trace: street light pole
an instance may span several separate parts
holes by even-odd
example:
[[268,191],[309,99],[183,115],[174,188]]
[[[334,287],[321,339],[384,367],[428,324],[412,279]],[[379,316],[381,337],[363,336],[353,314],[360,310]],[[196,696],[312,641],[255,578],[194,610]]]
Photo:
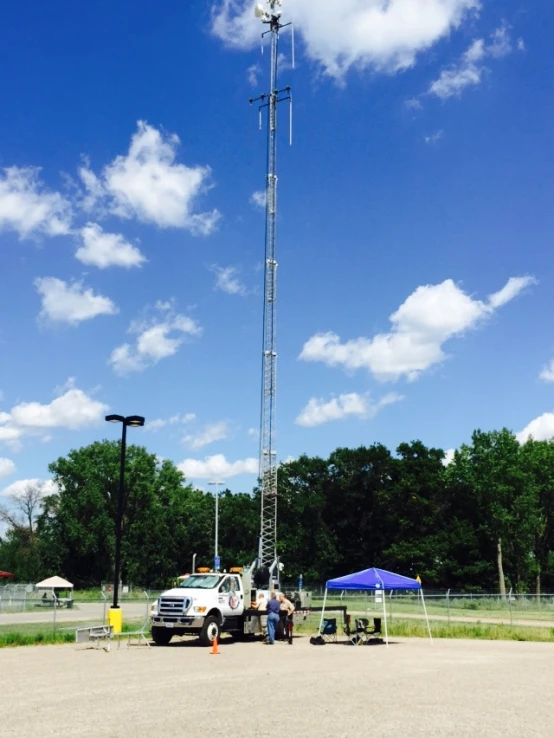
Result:
[[[115,550],[113,604],[110,610],[110,624],[112,624],[115,632],[121,632],[122,620],[119,602],[119,588],[120,578],[122,529],[125,497],[124,490],[126,451],[126,443],[127,427],[140,427],[144,426],[145,418],[141,416],[133,416],[107,415],[105,421],[113,423],[122,423],[122,433],[120,459],[120,467],[119,488],[117,504],[115,531]],[[113,615],[114,611],[117,611],[117,615]]]
[[124,503],[124,485],[126,452],[126,442],[127,422],[122,422],[122,432],[120,462],[120,472],[118,502],[117,510],[116,523],[115,559],[114,568],[115,575],[114,579],[113,600],[112,608],[119,608],[119,600],[118,598],[119,592],[121,558],[121,548],[122,526]]
[[209,481],[208,484],[214,486],[215,486],[215,529],[214,552],[214,567],[217,572],[220,567],[218,549],[218,539],[219,517],[219,498],[218,487],[224,483],[221,481]]

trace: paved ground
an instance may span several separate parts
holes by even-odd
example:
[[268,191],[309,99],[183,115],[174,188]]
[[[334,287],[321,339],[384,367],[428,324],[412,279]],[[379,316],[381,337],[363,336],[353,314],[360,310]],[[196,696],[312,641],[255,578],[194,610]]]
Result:
[[185,640],[165,648],[138,646],[105,651],[71,646],[56,646],[0,650],[0,673],[2,677],[0,737],[69,736],[73,738],[150,738],[154,735],[258,738],[277,735],[302,738],[379,738],[451,736],[456,738],[552,736],[552,693],[554,685],[554,645],[513,642],[447,641],[400,640],[389,647],[310,646],[308,638],[298,638],[292,647],[283,642],[271,647],[258,643],[222,643],[219,657]]

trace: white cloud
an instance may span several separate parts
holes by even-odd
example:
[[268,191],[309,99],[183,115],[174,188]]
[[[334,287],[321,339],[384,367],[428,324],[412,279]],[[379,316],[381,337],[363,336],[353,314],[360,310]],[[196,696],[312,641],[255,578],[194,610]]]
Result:
[[446,99],[453,96],[460,96],[462,91],[469,86],[475,86],[481,84],[483,69],[472,64],[464,64],[464,66],[454,68],[442,71],[438,79],[432,82],[429,88],[429,93],[442,99]]
[[494,58],[502,58],[510,54],[513,49],[508,26],[504,23],[491,34],[491,42],[485,47],[485,53]]
[[518,38],[517,43],[517,47],[518,51],[523,52],[526,50],[525,42],[523,38]]
[[215,288],[228,294],[245,296],[247,292],[245,285],[243,284],[238,276],[238,269],[232,266],[226,267],[220,267],[215,264],[210,270],[216,275],[216,283]]
[[150,430],[156,432],[161,429],[168,425],[168,421],[164,419],[154,419],[156,420],[149,421],[145,423],[145,430]]
[[37,402],[21,403],[12,408],[10,415],[12,424],[21,429],[39,429],[61,427],[75,430],[98,423],[108,410],[108,406],[89,397],[84,391],[77,389],[71,389],[48,404],[42,404]]
[[50,435],[49,431],[54,428],[64,428],[72,430],[77,430],[100,423],[103,417],[108,410],[108,406],[92,398],[85,392],[75,387],[71,379],[67,384],[70,388],[65,391],[49,403],[44,404],[37,402],[23,402],[16,405],[8,412],[0,412],[0,442],[15,450],[19,450],[21,446],[21,441],[24,436],[38,436],[43,442],[49,440]]
[[21,448],[21,443],[20,439],[23,434],[22,430],[11,425],[0,425],[0,443],[4,444],[13,451],[19,451]]
[[167,426],[172,426],[178,424],[186,424],[195,420],[197,416],[193,413],[187,413],[182,415],[178,414],[166,419],[157,419],[146,422],[145,427],[146,430],[150,430],[156,432]]
[[80,232],[83,245],[78,248],[75,254],[76,258],[84,264],[94,266],[103,269],[113,266],[118,266],[128,268],[142,266],[146,259],[139,249],[128,242],[121,234],[107,233],[96,223],[88,223]]
[[249,202],[256,207],[263,209],[265,209],[266,205],[266,190],[260,190],[252,193],[250,197]]
[[[313,0],[287,0],[285,14],[294,20],[296,30],[303,38],[306,55],[324,69],[325,73],[339,79],[352,67],[369,68],[390,73],[413,66],[418,54],[428,49],[461,25],[470,12],[479,8],[479,0],[363,0],[320,0],[315,9]],[[230,47],[250,48],[258,44],[261,31],[260,21],[254,17],[251,0],[220,0],[213,5],[212,32]]]
[[76,377],[70,375],[64,383],[55,387],[53,393],[57,397],[64,395],[68,391],[76,388]]
[[3,496],[13,496],[18,497],[22,495],[29,486],[39,488],[42,496],[57,494],[59,490],[56,484],[51,479],[43,480],[36,478],[30,478],[16,481],[1,490],[0,494]]
[[429,87],[428,93],[444,100],[454,96],[460,96],[463,90],[471,86],[476,86],[480,84],[486,70],[485,63],[486,58],[501,59],[512,52],[512,45],[507,24],[503,24],[490,35],[490,42],[486,44],[484,38],[474,40],[462,57],[458,64],[442,71],[438,79],[434,80]]
[[533,420],[520,432],[516,434],[517,440],[521,443],[525,443],[530,437],[537,441],[549,440],[554,438],[554,413],[550,412],[546,412]]
[[529,286],[537,284],[536,280],[529,276],[524,277],[514,277],[510,278],[504,287],[500,290],[488,297],[488,302],[493,309],[496,309],[504,305],[512,300],[520,294],[525,289]]
[[258,438],[259,436],[259,429],[255,428],[249,428],[248,431],[248,436],[252,438]]
[[295,420],[297,425],[308,427],[314,427],[332,421],[343,420],[353,416],[362,419],[373,418],[384,406],[401,401],[404,397],[395,393],[388,394],[376,402],[372,401],[368,394],[362,395],[354,393],[340,395],[327,401],[321,398],[311,398],[306,406]]
[[137,131],[132,137],[128,154],[118,156],[97,175],[86,164],[78,171],[88,193],[83,203],[90,209],[105,206],[109,212],[126,219],[135,218],[142,222],[151,223],[163,228],[182,228],[199,235],[206,235],[213,231],[220,217],[218,210],[200,213],[195,211],[196,200],[208,190],[211,171],[209,167],[203,166],[190,167],[176,162],[179,139],[176,135],[166,135],[143,121],[139,121]]
[[454,459],[455,449],[447,449],[445,452],[445,457],[444,457],[442,462],[444,466],[448,466],[449,464],[453,462]]
[[197,450],[217,441],[226,439],[229,433],[229,429],[227,421],[220,421],[206,425],[202,430],[195,434],[188,434],[183,438],[185,445],[194,450]]
[[35,167],[19,168],[15,166],[3,169],[0,175],[0,230],[12,230],[18,233],[20,239],[38,235],[55,236],[69,233],[72,215],[70,204],[60,193],[49,191],[39,179],[40,169]]
[[101,295],[96,295],[91,288],[85,288],[82,282],[77,281],[70,284],[53,277],[43,277],[35,280],[35,285],[42,298],[42,308],[38,318],[55,322],[62,322],[76,325],[82,321],[91,319],[101,315],[113,315],[118,313],[118,309],[111,299]]
[[13,461],[9,459],[0,457],[0,478],[12,475],[16,472],[16,467]]
[[426,144],[432,144],[436,143],[441,140],[444,136],[444,131],[441,129],[425,137],[424,139]]
[[258,83],[258,78],[261,72],[260,66],[256,63],[247,68],[247,76],[248,82],[251,87],[257,87]]
[[416,98],[411,98],[406,100],[405,100],[404,104],[407,109],[410,110],[421,110],[423,106],[421,102]]
[[487,302],[473,299],[450,279],[438,285],[419,286],[390,317],[393,329],[387,333],[378,334],[371,338],[362,337],[342,342],[339,336],[332,332],[316,334],[305,343],[299,358],[306,361],[320,361],[332,367],[338,366],[347,370],[366,369],[381,381],[392,381],[404,376],[409,380],[416,380],[421,373],[446,359],[442,344],[454,337],[462,335],[478,325],[493,314],[496,308],[512,299],[528,286],[536,283],[532,277],[513,278],[499,291],[490,296]]
[[140,372],[166,358],[175,354],[188,336],[199,336],[202,332],[201,327],[191,318],[185,315],[175,313],[172,303],[163,303],[159,302],[156,306],[156,313],[153,318],[132,323],[128,332],[138,335],[134,345],[126,343],[114,349],[108,362],[117,374],[124,375],[134,372]]
[[191,459],[186,459],[177,466],[188,479],[203,479],[218,478],[225,479],[240,475],[247,474],[251,475],[258,474],[259,468],[259,463],[258,459],[252,458],[230,462],[226,460],[225,456],[221,454],[211,456],[207,457],[203,460]]
[[554,382],[554,360],[551,360],[542,370],[539,376],[542,380],[548,383]]

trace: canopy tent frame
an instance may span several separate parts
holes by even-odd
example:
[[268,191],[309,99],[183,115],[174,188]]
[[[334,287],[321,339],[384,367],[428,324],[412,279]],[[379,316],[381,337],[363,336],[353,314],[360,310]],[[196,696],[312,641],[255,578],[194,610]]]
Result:
[[[385,601],[385,590],[375,588],[375,591],[381,591],[383,595],[381,599],[383,604],[383,614],[385,630],[385,642],[388,649],[388,628],[386,608]],[[327,598],[328,588],[326,587],[324,595],[324,600],[322,610],[320,623],[319,628],[319,634],[321,634],[322,629],[323,625],[324,615],[326,603]],[[345,590],[341,591],[344,592]]]
[[385,598],[385,592],[395,590],[416,590],[420,593],[430,642],[433,646],[433,640],[423,591],[420,581],[374,567],[369,569],[358,572],[335,579],[327,580],[319,628],[320,635],[322,630],[328,590],[357,591],[367,591],[382,592],[383,614],[385,629],[385,642],[388,649],[388,625]]

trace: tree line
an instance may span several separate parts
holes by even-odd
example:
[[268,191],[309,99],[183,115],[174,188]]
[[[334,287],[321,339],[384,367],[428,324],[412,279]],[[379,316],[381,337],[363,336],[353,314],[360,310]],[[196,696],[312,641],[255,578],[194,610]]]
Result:
[[[374,565],[410,576],[420,575],[426,587],[470,591],[554,591],[554,441],[528,441],[521,445],[508,429],[490,432],[475,431],[469,444],[463,445],[448,464],[443,449],[429,448],[419,441],[400,444],[394,454],[380,443],[354,449],[338,448],[326,458],[304,456],[280,466],[278,481],[278,546],[286,577],[315,583]],[[102,441],[70,452],[48,466],[59,492],[43,497],[31,486],[0,511],[0,517],[9,525],[0,545],[0,568],[13,572],[20,581],[33,581],[51,574],[62,574],[80,588],[113,579],[114,525],[119,479],[119,442]],[[128,446],[121,572],[124,581],[147,587],[162,587],[180,574],[190,571],[193,554],[197,554],[197,565],[211,565],[213,558],[215,496],[193,487],[170,460],[160,461],[141,446]],[[256,555],[260,505],[259,490],[248,493],[220,492],[219,549],[223,567],[249,564]]]

